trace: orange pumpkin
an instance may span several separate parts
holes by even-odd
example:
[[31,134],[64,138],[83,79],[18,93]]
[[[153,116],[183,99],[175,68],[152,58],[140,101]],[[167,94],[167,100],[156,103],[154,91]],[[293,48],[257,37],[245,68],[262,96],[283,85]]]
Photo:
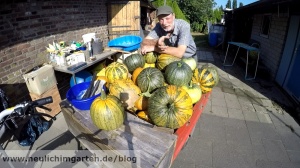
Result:
[[139,67],[137,68],[136,68],[132,74],[131,78],[135,85],[136,83],[137,85],[136,81],[137,77],[144,68]]
[[137,110],[147,110],[148,106],[148,97],[141,95],[140,96],[135,103],[135,108],[136,106]]

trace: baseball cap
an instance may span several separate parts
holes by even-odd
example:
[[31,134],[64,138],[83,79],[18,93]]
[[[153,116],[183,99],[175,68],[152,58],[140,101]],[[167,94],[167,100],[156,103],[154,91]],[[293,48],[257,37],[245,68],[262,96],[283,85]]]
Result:
[[157,8],[157,14],[156,15],[158,16],[164,14],[169,14],[173,13],[173,11],[171,7],[169,6],[161,6]]

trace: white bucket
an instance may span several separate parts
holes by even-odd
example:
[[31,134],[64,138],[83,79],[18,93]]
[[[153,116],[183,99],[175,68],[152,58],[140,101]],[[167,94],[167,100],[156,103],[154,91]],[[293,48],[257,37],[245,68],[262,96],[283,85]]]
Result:
[[92,42],[91,41],[92,37],[95,41],[96,39],[95,33],[89,33],[87,34],[82,35],[82,36],[84,43]]

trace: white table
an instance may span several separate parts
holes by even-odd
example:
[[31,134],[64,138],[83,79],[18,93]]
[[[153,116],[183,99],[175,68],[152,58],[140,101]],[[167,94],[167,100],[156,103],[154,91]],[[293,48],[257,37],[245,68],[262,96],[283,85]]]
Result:
[[[228,42],[227,50],[226,53],[225,58],[223,64],[225,66],[233,66],[237,56],[240,48],[246,49],[247,51],[246,64],[246,68],[245,79],[248,80],[255,79],[257,71],[258,63],[260,54],[260,50],[257,48],[251,46],[247,44],[239,42]],[[249,56],[249,51],[254,51],[258,52],[257,57],[255,70],[254,77],[250,78],[246,76],[248,76],[248,72]],[[232,45],[239,47],[238,48],[233,61],[231,64],[225,64],[228,52],[229,46]]]
[[67,69],[69,67],[65,66],[54,66],[54,70],[66,73],[72,74],[73,80],[74,80],[74,84],[76,84],[76,80],[75,75],[76,73],[93,65],[113,55],[119,52],[117,51],[104,51],[103,53],[95,55],[94,56],[96,59],[92,61],[87,61],[87,64],[86,65],[79,68],[73,71],[71,71]]

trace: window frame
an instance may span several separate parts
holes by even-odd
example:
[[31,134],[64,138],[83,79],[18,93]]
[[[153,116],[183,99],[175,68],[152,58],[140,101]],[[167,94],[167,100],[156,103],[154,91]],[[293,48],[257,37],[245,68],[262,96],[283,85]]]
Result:
[[[272,16],[271,14],[264,14],[262,20],[260,30],[260,36],[267,38],[269,37],[270,30],[271,26]],[[268,30],[264,30],[267,29],[263,27],[268,26]],[[265,19],[269,19],[269,21],[270,22],[266,23],[267,20]],[[269,25],[266,25],[267,24]]]

